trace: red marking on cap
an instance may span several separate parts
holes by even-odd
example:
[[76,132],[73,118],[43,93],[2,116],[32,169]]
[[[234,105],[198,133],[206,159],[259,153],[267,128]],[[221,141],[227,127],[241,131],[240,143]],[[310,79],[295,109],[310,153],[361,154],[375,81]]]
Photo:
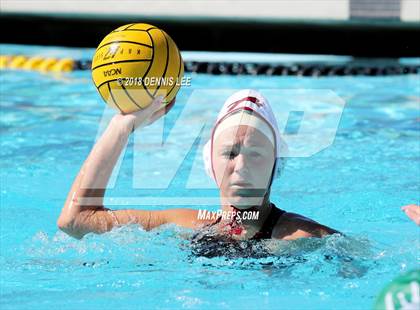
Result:
[[236,106],[245,101],[249,101],[255,104],[259,107],[261,107],[264,105],[255,97],[251,97],[249,96],[236,101],[230,104],[229,104],[227,112],[229,112],[235,108]]

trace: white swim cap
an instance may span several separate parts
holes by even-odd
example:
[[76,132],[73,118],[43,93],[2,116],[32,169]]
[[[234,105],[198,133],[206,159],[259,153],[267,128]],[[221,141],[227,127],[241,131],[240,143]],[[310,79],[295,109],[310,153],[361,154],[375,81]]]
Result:
[[226,129],[240,125],[244,125],[252,127],[257,129],[265,135],[269,139],[273,146],[276,146],[275,135],[270,125],[266,124],[268,123],[260,117],[253,114],[253,112],[242,109],[242,110],[230,113],[220,122],[218,124],[214,129],[213,136],[213,141],[216,141],[218,136]]
[[[258,129],[272,142],[275,147],[275,151],[276,157],[274,171],[271,182],[275,177],[279,176],[284,164],[284,157],[280,159],[280,149],[284,155],[287,147],[283,140],[281,139],[276,119],[267,99],[262,94],[255,90],[250,89],[247,89],[236,92],[227,99],[218,115],[209,140],[205,145],[203,149],[203,158],[207,174],[216,181],[213,167],[212,156],[213,143],[218,135],[225,129],[234,126],[243,125],[247,125]],[[237,113],[242,111],[250,111],[252,113]]]

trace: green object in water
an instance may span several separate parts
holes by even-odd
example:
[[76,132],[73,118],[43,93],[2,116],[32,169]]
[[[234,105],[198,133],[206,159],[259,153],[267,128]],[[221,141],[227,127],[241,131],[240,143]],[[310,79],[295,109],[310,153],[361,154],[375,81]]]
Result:
[[420,310],[420,269],[411,271],[395,279],[388,285],[384,288],[375,303],[374,310]]

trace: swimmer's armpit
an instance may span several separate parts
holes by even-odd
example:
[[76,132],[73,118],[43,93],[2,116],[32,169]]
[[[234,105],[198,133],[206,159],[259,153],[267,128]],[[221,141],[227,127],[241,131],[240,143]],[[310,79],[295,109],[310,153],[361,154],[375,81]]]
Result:
[[161,225],[160,221],[156,218],[157,216],[155,215],[156,211],[144,210],[126,209],[128,210],[112,210],[106,209],[107,212],[115,226],[128,225],[132,224],[136,224],[140,225],[143,229],[148,230],[152,229],[157,226]]

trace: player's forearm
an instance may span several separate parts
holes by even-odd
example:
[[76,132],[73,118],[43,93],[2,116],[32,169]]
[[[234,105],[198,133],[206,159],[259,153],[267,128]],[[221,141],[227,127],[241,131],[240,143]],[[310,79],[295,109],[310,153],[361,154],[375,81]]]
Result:
[[97,192],[104,193],[105,190],[114,167],[122,151],[125,147],[130,133],[129,127],[120,122],[120,118],[114,117],[101,137],[95,145],[85,162],[80,173],[81,174],[79,192],[82,196],[80,197],[88,197],[91,192]]
[[58,221],[60,227],[69,225],[81,211],[88,209],[94,209],[101,208],[103,204],[103,199],[108,182],[114,167],[122,151],[126,145],[130,132],[130,126],[125,124],[120,114],[113,118],[105,131],[101,137],[96,143],[82,167],[72,186],[65,203],[62,212]]

